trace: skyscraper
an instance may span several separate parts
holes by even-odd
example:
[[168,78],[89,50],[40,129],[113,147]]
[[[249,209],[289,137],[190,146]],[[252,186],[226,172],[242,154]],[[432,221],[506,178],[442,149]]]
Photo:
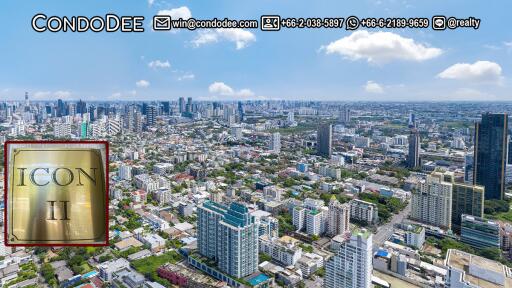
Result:
[[330,158],[330,157],[332,153],[332,125],[330,124],[322,124],[324,125],[320,125],[317,131],[317,154],[323,157]]
[[156,121],[157,107],[153,105],[150,105],[146,107],[146,120],[147,126],[151,126],[155,125]]
[[257,271],[258,259],[258,228],[255,222],[254,217],[250,215],[248,208],[242,204],[235,202],[231,203],[229,207],[218,203],[207,200],[202,205],[198,207],[198,223],[197,227],[198,243],[198,249],[200,254],[212,260],[217,261],[217,265],[220,270],[236,278],[241,278],[252,274]]
[[169,115],[170,113],[170,102],[168,101],[163,101],[161,102],[163,114],[165,115]]
[[440,172],[433,172],[432,174],[427,176],[426,180],[420,181],[418,189],[412,191],[412,208],[410,217],[414,220],[446,229],[451,229],[452,205],[452,183],[445,180],[445,175]]
[[245,109],[243,103],[244,102],[239,101],[238,104],[238,112],[239,120],[242,121],[245,119]]
[[372,267],[372,242],[373,238],[371,233],[365,230],[356,229],[351,234],[350,232],[335,236],[331,242],[331,249],[335,254],[325,263],[326,271],[324,282],[324,288],[367,288],[371,287]]
[[482,119],[480,123],[475,123],[475,145],[474,168],[474,183],[485,186],[485,199],[504,199],[504,194],[506,161],[507,149],[508,115],[504,113],[495,114],[487,113],[482,115]]
[[411,169],[413,169],[420,166],[420,137],[419,133],[417,129],[413,128],[410,133],[408,141],[409,148],[408,151],[407,162],[407,166]]
[[189,114],[193,112],[193,108],[192,97],[188,97],[187,102],[185,109],[185,112]]
[[342,204],[338,201],[334,195],[331,198],[328,209],[327,224],[327,234],[331,236],[339,235],[340,234],[344,234],[349,231],[350,215],[350,206],[348,203]]
[[180,97],[179,100],[179,113],[184,113],[185,111],[185,101],[184,97]]
[[415,115],[414,113],[410,113],[409,115],[408,126],[410,128],[415,128],[416,126],[416,122]]
[[57,114],[56,112],[57,117],[67,116],[66,110],[66,106],[64,102],[60,99],[58,99],[57,104]]
[[351,120],[351,112],[347,105],[345,105],[341,108],[340,112],[339,119],[341,123],[349,123]]
[[274,132],[276,133],[272,133],[269,145],[269,150],[270,150],[275,153],[280,153],[281,149],[281,136],[279,132]]
[[80,99],[78,103],[77,104],[76,109],[76,113],[81,114],[87,113],[86,104],[86,102],[85,102]]

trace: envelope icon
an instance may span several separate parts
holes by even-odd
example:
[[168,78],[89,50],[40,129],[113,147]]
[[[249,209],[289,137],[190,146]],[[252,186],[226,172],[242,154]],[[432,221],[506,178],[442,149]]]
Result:
[[171,16],[167,15],[155,15],[153,18],[153,30],[160,31],[166,31],[171,30]]

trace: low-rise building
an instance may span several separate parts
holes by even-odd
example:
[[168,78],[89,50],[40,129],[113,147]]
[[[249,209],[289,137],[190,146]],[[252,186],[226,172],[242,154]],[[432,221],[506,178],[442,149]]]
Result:
[[512,281],[510,268],[498,262],[458,250],[454,249],[448,249],[444,265],[450,270],[447,274],[446,283],[448,287],[474,288],[481,287],[512,287]]
[[299,241],[294,238],[288,236],[284,236],[280,238],[271,238],[267,235],[259,236],[259,251],[268,255],[274,260],[286,266],[295,265],[302,255],[302,249],[298,245]]

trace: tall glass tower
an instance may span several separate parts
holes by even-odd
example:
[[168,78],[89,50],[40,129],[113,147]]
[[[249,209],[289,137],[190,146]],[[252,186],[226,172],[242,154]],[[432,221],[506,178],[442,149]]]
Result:
[[482,119],[480,123],[475,123],[475,143],[474,166],[474,183],[485,187],[485,199],[504,199],[504,194],[506,169],[508,117],[506,113],[495,114],[487,113],[482,115]]

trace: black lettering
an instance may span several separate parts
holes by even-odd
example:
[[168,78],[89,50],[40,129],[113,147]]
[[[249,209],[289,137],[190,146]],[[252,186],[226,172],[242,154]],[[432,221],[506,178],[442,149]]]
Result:
[[35,181],[35,172],[38,170],[43,170],[47,172],[45,173],[49,173],[49,168],[36,168],[32,170],[30,174],[30,179],[31,183],[32,183],[37,186],[44,186],[48,184],[49,182],[49,181],[43,184],[40,184]]
[[16,186],[26,186],[24,181],[25,177],[25,170],[28,168],[18,168],[16,169],[20,170],[20,180],[18,185]]
[[81,174],[83,174],[91,181],[96,185],[96,174],[95,172],[97,168],[90,168],[92,171],[92,175],[93,173],[94,178],[92,177],[88,174],[81,168],[76,168],[76,169],[78,172],[78,182],[77,186],[83,186],[82,182],[81,181]]
[[[66,186],[72,183],[74,179],[74,176],[71,170],[67,168],[56,168],[52,174],[53,182],[58,185],[61,186]],[[58,182],[57,177],[57,172],[60,170],[64,170],[68,172],[69,176],[69,180],[67,183],[63,184]]]

